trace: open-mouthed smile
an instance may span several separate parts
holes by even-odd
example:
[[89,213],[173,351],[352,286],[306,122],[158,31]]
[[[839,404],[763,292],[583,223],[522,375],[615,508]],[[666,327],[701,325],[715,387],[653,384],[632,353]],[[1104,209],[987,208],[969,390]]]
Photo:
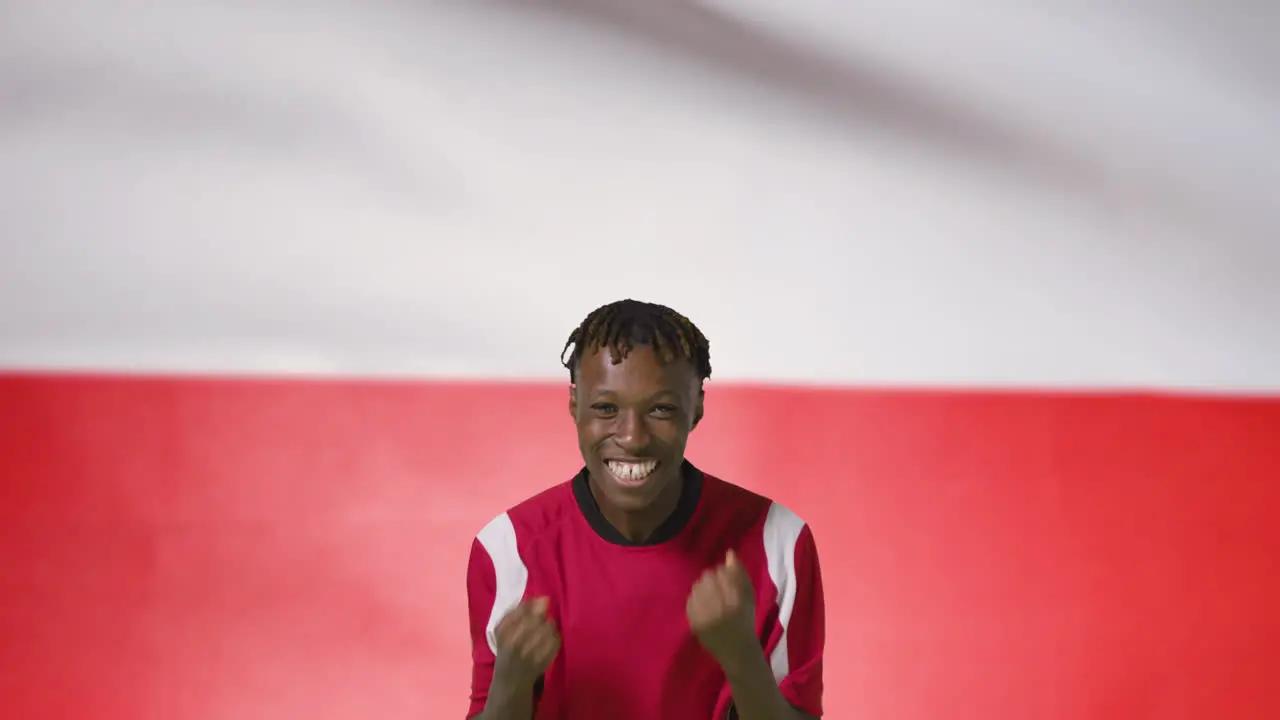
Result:
[[659,465],[658,460],[648,459],[641,460],[606,460],[604,464],[613,480],[619,484],[628,487],[637,487],[643,484],[655,471]]

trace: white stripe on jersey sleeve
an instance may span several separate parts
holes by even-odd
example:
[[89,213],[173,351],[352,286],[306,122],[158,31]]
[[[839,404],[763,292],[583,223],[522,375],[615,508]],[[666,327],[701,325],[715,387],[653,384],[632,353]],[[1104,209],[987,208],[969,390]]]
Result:
[[490,648],[496,657],[497,649],[495,633],[497,625],[507,612],[519,604],[525,592],[528,579],[528,571],[519,554],[515,529],[507,513],[503,513],[495,518],[478,533],[477,538],[491,559],[495,571],[496,585],[494,601],[486,628],[486,637]]
[[768,511],[763,532],[763,540],[770,576],[778,594],[777,601],[779,608],[778,621],[783,630],[781,636],[769,659],[775,680],[780,684],[790,672],[787,630],[795,604],[798,590],[796,581],[795,550],[799,535],[805,526],[805,522],[791,510],[775,502]]

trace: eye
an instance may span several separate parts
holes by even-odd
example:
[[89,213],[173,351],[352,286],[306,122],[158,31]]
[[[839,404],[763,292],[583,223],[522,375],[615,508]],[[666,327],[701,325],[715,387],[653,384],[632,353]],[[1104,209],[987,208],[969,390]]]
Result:
[[653,407],[653,413],[663,418],[674,416],[679,412],[679,408],[676,406],[668,404],[661,404]]
[[594,403],[591,407],[598,415],[605,416],[611,416],[617,413],[618,407],[611,403]]

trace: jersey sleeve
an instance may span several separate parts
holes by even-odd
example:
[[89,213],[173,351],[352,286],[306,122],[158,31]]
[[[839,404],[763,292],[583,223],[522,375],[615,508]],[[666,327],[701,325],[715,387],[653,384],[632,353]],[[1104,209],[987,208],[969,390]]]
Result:
[[472,649],[472,673],[469,710],[466,717],[471,718],[477,715],[484,709],[493,673],[495,657],[489,643],[488,627],[497,596],[497,581],[494,563],[478,537],[472,544],[467,569],[466,582],[470,633]]
[[807,523],[800,530],[796,539],[793,555],[795,580],[786,593],[789,597],[779,598],[784,612],[790,602],[790,616],[779,644],[771,659],[781,693],[795,708],[813,717],[821,717],[823,712],[823,659],[825,640],[825,610],[823,588],[816,544]]

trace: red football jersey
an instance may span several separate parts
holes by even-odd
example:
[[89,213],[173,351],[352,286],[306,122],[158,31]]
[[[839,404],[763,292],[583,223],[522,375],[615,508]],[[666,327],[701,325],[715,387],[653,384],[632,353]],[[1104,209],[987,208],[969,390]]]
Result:
[[722,562],[728,550],[733,549],[748,572],[756,592],[756,631],[782,694],[798,709],[815,717],[822,715],[824,627],[824,602],[816,547],[810,530],[795,513],[769,499],[703,473],[686,462],[684,487],[677,511],[644,543],[631,543],[606,521],[588,487],[586,470],[499,515],[479,532],[472,545],[467,577],[473,668],[469,718],[479,713],[485,705],[495,660],[495,627],[506,612],[527,597],[548,596],[549,613],[562,635],[562,649],[538,686],[534,717],[538,720],[725,720],[733,703],[723,672],[692,634],[686,614],[686,601],[701,572]]

